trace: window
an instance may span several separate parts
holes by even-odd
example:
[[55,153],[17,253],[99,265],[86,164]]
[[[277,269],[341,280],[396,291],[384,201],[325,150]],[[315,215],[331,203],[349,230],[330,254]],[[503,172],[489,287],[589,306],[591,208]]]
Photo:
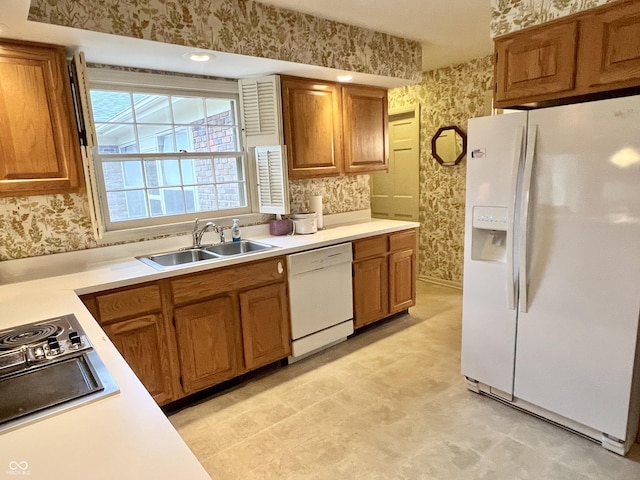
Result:
[[207,218],[251,213],[251,197],[247,179],[247,159],[242,151],[238,113],[237,83],[122,72],[90,70],[90,98],[97,141],[93,156],[101,217],[107,231],[112,231],[184,222],[196,216]]

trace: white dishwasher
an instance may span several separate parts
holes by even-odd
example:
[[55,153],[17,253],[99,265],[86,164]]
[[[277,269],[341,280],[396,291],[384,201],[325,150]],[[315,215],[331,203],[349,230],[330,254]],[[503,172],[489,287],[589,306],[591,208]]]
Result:
[[313,250],[287,256],[290,307],[292,334],[292,355],[288,358],[290,363],[344,340],[354,332],[353,321],[352,276],[352,247],[350,242]]

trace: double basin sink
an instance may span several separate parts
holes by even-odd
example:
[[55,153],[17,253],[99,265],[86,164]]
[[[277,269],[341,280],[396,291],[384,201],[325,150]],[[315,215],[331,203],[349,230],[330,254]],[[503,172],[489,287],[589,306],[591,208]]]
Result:
[[207,261],[211,261],[235,256],[244,255],[272,248],[274,247],[258,242],[246,240],[229,243],[223,243],[195,248],[190,248],[169,252],[136,257],[144,263],[161,270],[170,267],[185,265]]

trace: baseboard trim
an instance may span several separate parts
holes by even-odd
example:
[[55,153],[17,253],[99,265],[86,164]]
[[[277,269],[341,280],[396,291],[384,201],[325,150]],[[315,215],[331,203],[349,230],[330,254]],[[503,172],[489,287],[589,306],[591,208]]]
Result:
[[419,275],[417,280],[419,280],[434,284],[458,289],[462,291],[462,284],[458,282],[448,281],[449,280],[444,280],[437,278],[423,275]]

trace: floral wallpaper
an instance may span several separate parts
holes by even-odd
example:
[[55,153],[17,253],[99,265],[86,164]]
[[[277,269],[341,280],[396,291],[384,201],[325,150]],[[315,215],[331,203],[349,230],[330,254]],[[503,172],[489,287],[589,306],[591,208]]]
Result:
[[92,230],[86,194],[60,194],[13,198],[0,198],[0,260],[20,258],[91,248],[97,246]]
[[378,75],[396,77],[419,81],[421,72],[421,46],[418,42],[285,9],[278,8],[250,0],[135,0],[125,2],[118,0],[32,0],[28,20],[124,36],[237,54],[274,59]]
[[491,114],[491,96],[493,77],[493,68],[491,56],[451,67],[425,72],[420,84],[389,90],[389,108],[394,109],[420,103],[421,114],[420,123],[420,220],[418,265],[420,277],[461,286],[463,269],[464,218],[466,176],[466,157],[457,166],[447,167],[441,166],[431,154],[431,138],[441,126],[456,125],[466,132],[468,118]]
[[616,0],[492,0],[492,16],[490,24],[491,36],[495,37],[519,30],[523,28],[547,22],[551,20],[608,3]]
[[[87,196],[83,194],[67,194],[45,195],[15,198],[0,198],[0,261],[94,248],[108,245],[103,243],[98,244],[93,234]],[[370,205],[369,175],[350,176],[290,181],[290,200],[291,213],[308,211],[308,205],[310,195],[323,195],[323,211],[325,215],[368,209]],[[264,215],[260,223],[266,223],[272,216]]]
[[350,176],[331,177],[289,181],[291,213],[298,213],[309,211],[309,196],[314,195],[323,195],[323,213],[327,215],[367,209],[370,209],[370,196],[369,175],[356,175]]

